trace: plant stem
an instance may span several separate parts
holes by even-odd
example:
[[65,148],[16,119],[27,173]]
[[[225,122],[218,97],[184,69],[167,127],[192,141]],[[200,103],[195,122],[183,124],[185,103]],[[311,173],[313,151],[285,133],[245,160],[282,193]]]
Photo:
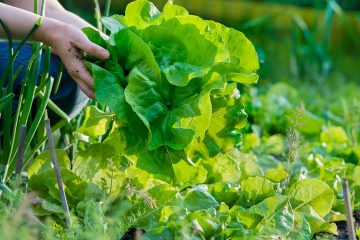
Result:
[[24,155],[24,149],[26,133],[27,128],[26,125],[22,125],[20,128],[19,137],[19,144],[17,158],[16,166],[16,170],[15,171],[16,175],[18,175],[21,173],[23,161]]
[[67,227],[71,227],[71,220],[69,210],[65,193],[64,189],[60,170],[57,158],[54,142],[51,131],[50,121],[51,120],[47,119],[45,121],[45,125],[49,144],[49,148],[51,152],[53,167],[54,165],[54,170],[56,175],[56,179],[57,181],[61,199],[62,207],[64,211],[65,219]]
[[106,0],[105,9],[104,15],[107,17],[109,16],[111,4],[111,0]]

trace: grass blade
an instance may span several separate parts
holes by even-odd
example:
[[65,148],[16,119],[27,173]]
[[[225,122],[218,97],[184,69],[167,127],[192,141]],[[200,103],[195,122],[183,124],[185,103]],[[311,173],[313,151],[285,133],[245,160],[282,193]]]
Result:
[[111,0],[106,0],[105,7],[104,16],[108,17],[110,12],[111,2]]
[[24,152],[25,141],[26,133],[27,128],[26,125],[22,125],[20,128],[19,139],[20,139],[19,144],[17,158],[15,174],[18,175],[21,173],[22,165],[23,164]]

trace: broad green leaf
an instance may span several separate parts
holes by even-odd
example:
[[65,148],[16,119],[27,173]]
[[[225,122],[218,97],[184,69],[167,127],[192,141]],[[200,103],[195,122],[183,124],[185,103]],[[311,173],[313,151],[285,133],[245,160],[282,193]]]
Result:
[[125,12],[125,16],[121,19],[123,24],[127,26],[135,26],[139,28],[144,28],[155,22],[156,23],[159,19],[161,13],[160,12],[155,6],[152,2],[145,0],[139,0],[135,1],[131,2],[133,3],[128,4]]
[[250,212],[246,209],[242,209],[237,212],[237,221],[242,224],[248,229],[256,229],[256,227],[263,218],[261,215],[254,213]]
[[349,139],[344,129],[340,127],[337,127],[334,126],[330,127],[321,133],[320,138],[321,142],[323,142],[329,144],[335,144],[339,145],[343,144],[347,144],[349,143]]
[[240,159],[241,155],[238,151],[234,149],[224,154],[219,154],[211,159],[203,160],[199,163],[208,171],[207,178],[207,182],[212,183],[224,181],[229,182],[238,182],[241,178]]
[[132,111],[130,106],[125,100],[124,90],[120,84],[119,78],[118,80],[115,75],[108,71],[94,64],[90,64],[93,76],[94,76],[96,96],[97,100],[103,104],[109,106],[111,110],[115,113],[120,120],[128,125],[131,131],[136,134],[142,136],[146,135],[146,129],[144,125],[136,114]]
[[354,209],[359,211],[360,209],[360,187],[359,185],[355,185],[354,187],[353,185],[354,196],[355,200],[354,205]]
[[241,240],[245,239],[252,240],[259,239],[254,231],[252,230],[245,229],[244,225],[240,224],[242,223],[234,222],[232,222],[228,224],[226,230],[226,235],[227,239],[237,240]]
[[301,240],[308,239],[312,239],[312,234],[310,226],[306,219],[302,213],[297,211],[294,211],[294,227],[289,234],[289,236],[288,237],[294,240]]
[[130,161],[139,168],[167,182],[172,182],[184,186],[204,182],[206,178],[206,170],[201,166],[196,166],[190,162],[183,151],[176,151],[168,147],[164,146],[152,151],[149,151],[146,145],[146,141],[133,134],[125,128],[116,130],[111,134],[106,142],[106,144],[113,146],[120,155],[124,154],[124,157]]
[[245,207],[249,207],[256,204],[260,203],[262,201],[267,198],[275,195],[277,184],[276,184],[265,178],[256,176],[257,177],[249,177],[248,179],[241,181],[240,185],[241,187],[239,193],[239,198],[237,203],[241,206]]
[[237,200],[238,196],[238,191],[240,187],[239,185],[231,183],[225,182],[219,182],[209,185],[209,193],[219,202],[223,202],[229,206],[232,207]]
[[[143,121],[150,131],[150,138],[149,147],[151,151],[162,146],[168,146],[176,150],[183,150],[190,142],[194,134],[194,130],[183,128],[174,128],[173,126],[180,121],[180,117],[176,115],[176,105],[172,110],[169,102],[168,107],[162,99],[162,95],[158,93],[159,89],[156,89],[157,85],[147,77],[138,71],[134,70],[130,75],[129,80],[129,84],[125,91],[126,100],[132,105],[133,109]],[[194,112],[192,115],[195,116]]]
[[107,43],[106,40],[103,39],[98,31],[91,27],[86,27],[81,30],[86,34],[90,41],[91,41],[102,47],[106,48],[107,47]]
[[213,208],[218,208],[220,205],[213,196],[208,193],[208,192],[203,190],[200,188],[194,188],[196,189],[191,189],[186,192],[184,200],[184,207],[192,211],[204,209]]
[[179,88],[172,92],[171,99],[165,100],[163,96],[164,88],[160,88],[156,83],[135,69],[131,73],[129,77],[129,84],[125,91],[126,100],[132,105],[133,109],[143,121],[150,131],[149,150],[153,150],[162,146],[168,146],[176,150],[182,150],[189,145],[193,138],[204,135],[210,121],[210,115],[211,103],[208,95],[203,95],[195,94],[200,92],[200,82],[194,81],[183,89]]
[[258,230],[260,235],[273,238],[278,237],[286,237],[294,225],[294,218],[292,210],[289,201],[288,197],[280,195],[267,198],[260,203],[249,208],[248,211],[255,214],[262,216],[262,219],[258,223],[256,227]]
[[211,209],[210,211],[204,210],[199,210],[192,213],[187,216],[187,220],[189,221],[195,222],[195,224],[207,239],[208,239],[216,235],[221,229],[221,224],[219,223],[217,218],[212,214]]
[[221,152],[226,152],[231,149],[235,146],[239,146],[242,140],[242,136],[240,130],[242,128],[246,125],[247,121],[247,115],[245,111],[243,106],[237,98],[237,93],[238,91],[235,84],[229,84],[225,90],[217,90],[213,92],[211,96],[212,110],[212,114],[209,127],[205,138],[204,143],[209,152],[209,156],[213,156]]
[[279,183],[283,180],[288,176],[288,172],[284,169],[282,168],[278,168],[276,169],[272,169],[266,172],[264,177],[274,182]]
[[172,164],[177,162],[186,160],[186,156],[182,152],[169,149],[165,147],[162,147],[156,150],[150,151],[149,152],[146,148],[138,149],[139,150],[128,158],[139,168],[148,172],[149,173],[154,175],[155,177],[167,182],[176,181],[176,176]]
[[167,206],[171,206],[175,205],[180,204],[180,200],[176,194],[178,193],[178,189],[171,185],[166,183],[158,183],[152,187],[148,190],[147,191],[150,196],[155,200],[157,208],[158,207]]
[[307,206],[306,208],[302,209],[302,213],[306,220],[309,224],[311,229],[311,232],[314,236],[314,234],[323,232],[326,233],[330,233],[334,235],[338,235],[337,228],[335,223],[331,223],[328,221],[326,221],[317,214],[311,206]]
[[297,182],[292,185],[291,186],[288,193],[289,199],[290,197],[291,204],[294,210],[301,211],[305,208],[310,206],[320,217],[326,216],[330,211],[332,205],[334,201],[334,193],[332,189],[324,182],[318,179],[312,178],[314,179],[304,179]]
[[123,25],[116,19],[119,16],[113,16],[111,17],[103,17],[101,18],[103,25],[112,33],[116,33],[126,27]]
[[[45,152],[35,158],[34,162],[33,160],[32,162],[28,168],[27,173],[29,178],[30,178],[34,175],[41,174],[46,172],[51,171],[55,174],[52,163],[51,151],[45,151]],[[70,169],[70,160],[65,150],[56,150],[57,160],[60,168],[69,169]]]
[[[191,80],[197,77],[202,77],[206,75],[217,60],[215,59],[216,49],[213,43],[201,36],[196,26],[189,24],[182,24],[176,19],[171,19],[158,26],[151,26],[140,32],[140,36],[145,42],[149,44],[154,55],[158,63],[168,82],[176,86],[183,87],[187,85]],[[184,38],[185,33],[188,37]]]
[[249,133],[244,136],[243,145],[243,149],[247,152],[251,151],[254,148],[259,146],[261,142],[260,138],[254,133]]
[[[29,187],[31,190],[39,193],[40,197],[52,203],[56,204],[61,205],[61,200],[59,191],[54,171],[50,168],[49,170],[38,173],[32,176],[29,180]],[[75,207],[80,201],[84,199],[88,185],[88,183],[69,170],[64,168],[60,168],[66,196],[70,207]]]
[[160,69],[151,50],[150,46],[145,43],[141,38],[134,33],[131,29],[125,28],[111,35],[109,42],[111,46],[113,46],[112,50],[116,55],[118,59],[118,63],[121,63],[125,71],[130,71],[136,68],[143,74],[153,81],[155,81],[158,85],[158,87],[162,87],[161,82]]
[[91,137],[97,137],[103,135],[107,132],[109,128],[114,115],[110,113],[107,113],[103,112],[96,107],[94,106],[90,106],[86,108],[85,117],[84,121],[80,128],[76,131],[78,132]]
[[172,221],[175,222],[186,217],[187,213],[186,214],[186,209],[181,206],[164,206],[161,211],[161,216],[159,221],[162,223],[167,223]]
[[171,0],[170,2],[169,0],[165,5],[163,9],[163,11],[161,17],[165,20],[167,20],[177,16],[185,16],[189,15],[188,11],[184,8],[180,6],[172,4]]
[[41,207],[45,210],[47,211],[61,216],[62,214],[63,216],[64,212],[63,208],[59,205],[57,205],[44,199],[41,199]]
[[80,151],[77,156],[73,164],[73,171],[80,177],[85,180],[95,184],[102,188],[109,193],[117,193],[120,189],[124,180],[124,176],[119,170],[120,157],[114,153],[115,151],[113,147],[109,145],[105,144],[93,144],[88,147],[85,151]]
[[240,163],[241,177],[241,179],[247,179],[248,177],[261,176],[259,177],[264,176],[264,173],[258,164],[250,158],[251,159],[248,159],[246,154],[242,155],[239,156],[244,157]]
[[[197,35],[199,39],[183,38],[183,42],[188,50],[188,58],[190,64],[212,67],[217,63],[228,62],[229,60],[229,52],[224,43],[221,35],[214,29],[210,26],[208,22],[196,16],[191,15],[187,16],[181,16],[170,19],[160,25],[170,29],[172,28],[178,30],[174,33],[180,38],[183,36],[191,36],[196,37]],[[201,54],[205,59],[196,59],[195,56]],[[191,54],[192,49],[199,52]]]
[[303,116],[301,120],[303,123],[303,125],[297,127],[297,128],[301,133],[309,135],[316,135],[320,133],[322,128],[326,123],[325,120],[311,112],[305,110]]
[[[234,29],[226,27],[218,23],[212,22],[217,32],[218,32],[222,35],[225,42],[226,48],[228,49],[230,56],[230,61],[231,65],[236,67],[244,71],[243,73],[247,73],[247,74],[251,73],[255,71],[259,68],[259,65],[257,53],[252,43],[246,38],[244,34]],[[247,80],[243,83],[255,82]],[[254,78],[254,76],[250,76],[256,81],[257,77]]]
[[204,183],[206,181],[207,177],[207,171],[202,165],[198,166],[194,164],[191,162],[183,160],[173,164],[173,167],[176,179],[179,185],[183,187],[190,186],[194,184]]

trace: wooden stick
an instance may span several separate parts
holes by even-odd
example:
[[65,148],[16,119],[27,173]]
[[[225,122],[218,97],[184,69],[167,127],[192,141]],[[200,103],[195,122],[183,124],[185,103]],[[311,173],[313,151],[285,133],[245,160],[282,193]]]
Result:
[[355,231],[353,219],[353,213],[351,203],[349,188],[348,182],[347,180],[343,180],[342,182],[344,198],[346,213],[347,222],[348,236],[350,240],[356,240],[356,236]]
[[46,119],[45,121],[45,125],[49,144],[49,148],[51,152],[52,160],[56,177],[56,178],[58,185],[61,199],[62,207],[64,211],[66,224],[69,228],[71,224],[71,220],[69,210],[65,193],[64,189],[60,170],[57,158],[54,142],[52,135],[50,123],[50,119]]
[[24,149],[26,133],[27,129],[26,125],[21,125],[20,127],[19,138],[19,142],[17,158],[15,173],[17,175],[19,175],[21,172],[23,163],[24,153]]

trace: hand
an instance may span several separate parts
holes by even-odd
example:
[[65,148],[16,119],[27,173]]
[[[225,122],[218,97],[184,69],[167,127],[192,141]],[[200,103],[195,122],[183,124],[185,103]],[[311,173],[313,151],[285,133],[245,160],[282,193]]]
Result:
[[57,23],[57,26],[53,26],[51,30],[48,28],[45,34],[49,35],[46,42],[62,60],[66,69],[70,75],[77,83],[84,93],[90,98],[95,98],[94,87],[94,81],[89,71],[83,61],[83,55],[90,55],[103,60],[108,59],[110,55],[107,50],[91,42],[81,30],[69,24]]

